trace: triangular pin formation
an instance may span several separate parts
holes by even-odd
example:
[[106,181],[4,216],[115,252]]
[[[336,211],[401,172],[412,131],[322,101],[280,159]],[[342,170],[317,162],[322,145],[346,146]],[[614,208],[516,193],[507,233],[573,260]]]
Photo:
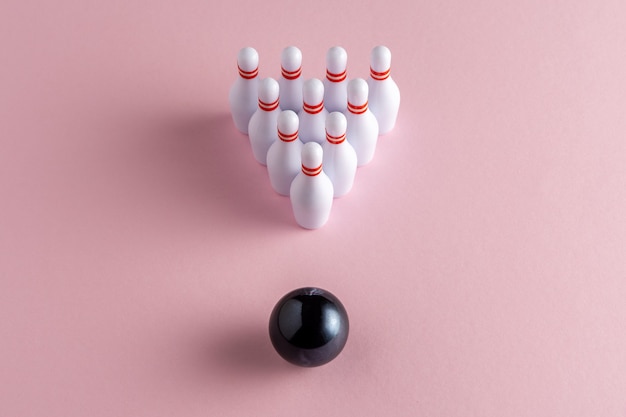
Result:
[[333,199],[345,195],[351,190],[358,167],[368,164],[374,157],[379,136],[388,133],[395,125],[400,102],[400,91],[390,75],[391,53],[386,46],[375,46],[370,54],[370,72],[367,80],[360,78],[348,79],[347,54],[344,48],[337,46],[330,48],[326,56],[326,73],[323,80],[314,78],[304,81],[302,75],[302,53],[297,47],[291,46],[284,49],[281,56],[281,72],[278,80],[271,78],[259,79],[259,55],[255,49],[247,47],[240,50],[237,61],[239,75],[230,90],[229,99],[232,118],[238,130],[248,135],[254,157],[259,163],[266,165],[271,184],[275,191],[290,198],[295,219],[300,226],[307,229],[317,229],[326,223],[330,215]]

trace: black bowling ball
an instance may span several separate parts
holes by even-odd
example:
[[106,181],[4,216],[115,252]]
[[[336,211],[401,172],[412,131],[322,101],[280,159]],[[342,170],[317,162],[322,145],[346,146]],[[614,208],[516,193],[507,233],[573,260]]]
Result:
[[309,287],[295,290],[282,297],[272,311],[269,324],[269,332],[272,343],[277,352],[287,361],[299,366],[308,367],[320,366],[329,362],[339,355],[346,343],[349,330],[349,324],[347,312],[341,302],[331,293],[322,289]]

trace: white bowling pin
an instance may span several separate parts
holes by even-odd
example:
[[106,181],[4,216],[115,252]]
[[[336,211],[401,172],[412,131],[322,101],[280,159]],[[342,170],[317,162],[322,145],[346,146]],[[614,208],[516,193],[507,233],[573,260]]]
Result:
[[357,78],[350,81],[348,85],[348,108],[346,113],[347,125],[346,137],[349,143],[353,146],[357,156],[357,163],[359,167],[368,164],[373,158],[375,153],[379,129],[377,121],[374,115],[368,108],[368,86],[366,81],[360,78]]
[[278,139],[277,130],[277,120],[280,112],[279,105],[279,86],[276,80],[269,78],[265,78],[260,82],[258,92],[258,107],[250,120],[248,130],[249,137],[255,159],[261,164],[266,165],[266,158],[269,147]]
[[400,103],[400,92],[397,85],[390,75],[391,52],[386,46],[377,46],[371,51],[370,64],[370,76],[367,81],[369,88],[369,92],[368,101],[370,110],[375,116],[378,122],[379,128],[379,134],[383,135],[392,130],[395,125]]
[[295,178],[292,183],[290,189],[290,198],[295,219],[300,226],[307,229],[316,229],[322,227],[328,220],[332,206],[333,198],[333,186],[331,181],[322,169],[323,153],[322,146],[315,142],[309,142],[303,145],[301,157],[302,169]]
[[281,56],[281,77],[279,78],[280,94],[280,107],[284,110],[291,110],[298,113],[302,108],[302,91],[303,81],[301,76],[302,70],[301,64],[302,62],[302,53],[296,46],[290,46],[283,50]]
[[326,77],[324,80],[324,101],[326,109],[330,112],[337,111],[345,112],[347,105],[347,52],[342,47],[336,46],[329,49],[326,56]]
[[236,128],[244,134],[248,134],[248,124],[257,107],[258,81],[258,71],[259,57],[257,51],[249,46],[240,50],[237,59],[237,63],[239,75],[232,86],[229,93],[229,99],[231,114]]
[[314,141],[321,144],[325,143],[325,122],[328,112],[324,107],[324,85],[319,79],[313,78],[304,82],[303,87],[303,107],[298,115],[300,120],[299,137],[303,143]]
[[345,116],[339,112],[334,112],[329,114],[326,120],[326,141],[323,145],[323,168],[333,183],[334,197],[340,197],[348,193],[352,189],[357,168],[357,156],[355,151],[351,144],[346,140],[346,133],[347,121]]
[[280,113],[277,124],[278,140],[273,143],[270,147],[267,154],[267,167],[270,180],[272,186],[276,192],[282,195],[289,195],[291,183],[301,169],[301,153],[303,145],[298,136],[298,117],[294,111],[287,110]]

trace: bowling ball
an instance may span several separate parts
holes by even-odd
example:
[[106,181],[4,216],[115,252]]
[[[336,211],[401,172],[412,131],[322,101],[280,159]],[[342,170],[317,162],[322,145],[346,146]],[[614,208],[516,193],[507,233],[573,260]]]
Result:
[[313,367],[323,365],[329,362],[339,355],[346,343],[349,330],[349,324],[347,312],[339,299],[329,292],[322,289],[308,287],[294,290],[280,299],[271,313],[269,324],[269,332],[272,344],[281,357],[293,364],[304,367]]

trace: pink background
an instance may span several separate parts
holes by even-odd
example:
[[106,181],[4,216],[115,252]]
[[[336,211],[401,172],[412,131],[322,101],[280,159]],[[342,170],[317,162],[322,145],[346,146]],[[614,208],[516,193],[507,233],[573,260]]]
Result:
[[[516,1],[396,2],[180,1],[7,1],[0,6],[0,416],[447,416],[626,416],[626,7],[623,1]],[[349,53],[349,76],[367,76],[369,49],[383,43],[393,51],[392,74],[401,89],[402,102],[396,130],[380,139],[374,163],[359,170],[353,192],[335,203],[329,224],[315,232],[296,227],[288,200],[273,193],[265,169],[254,161],[247,138],[236,132],[228,114],[227,91],[236,76],[235,58],[240,47],[252,45],[261,53],[261,76],[278,76],[280,50],[291,43],[304,51],[304,77],[322,77],[326,48],[340,43]],[[294,368],[274,354],[267,335],[267,320],[274,303],[287,291],[307,284],[326,288],[342,299],[351,317],[351,333],[345,351],[331,364],[317,369]]]

